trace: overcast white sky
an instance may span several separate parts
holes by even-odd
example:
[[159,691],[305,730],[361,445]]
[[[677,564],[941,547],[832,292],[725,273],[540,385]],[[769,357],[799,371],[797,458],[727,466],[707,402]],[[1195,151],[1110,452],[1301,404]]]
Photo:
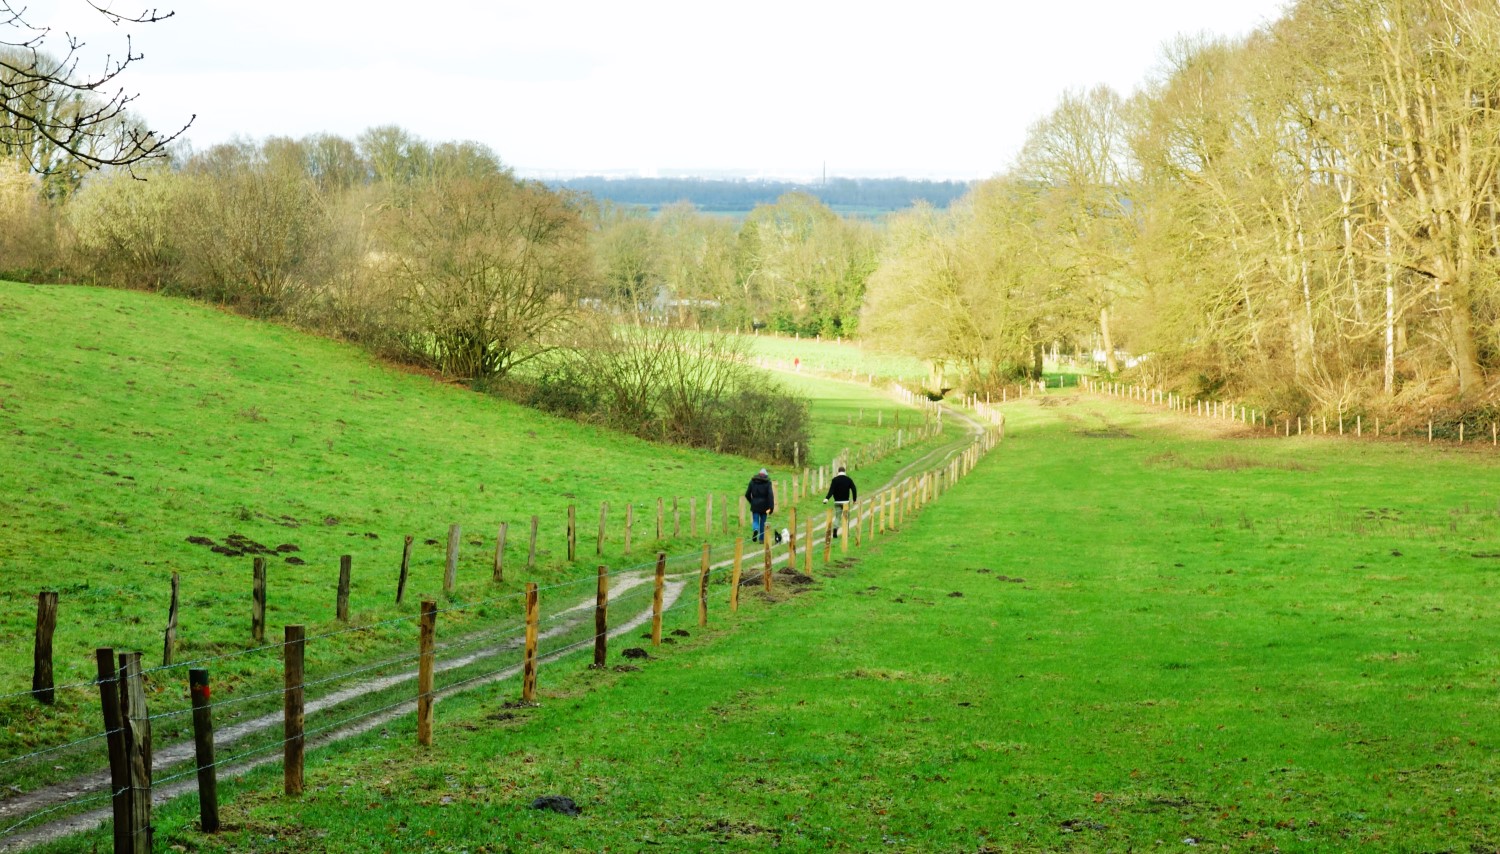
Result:
[[[1157,66],[1163,44],[1181,34],[1241,35],[1278,16],[1285,0],[925,0],[921,2],[774,0],[730,4],[708,0],[421,2],[222,2],[151,0],[177,12],[168,22],[133,28],[135,48],[147,56],[123,78],[139,112],[158,129],[175,128],[197,114],[188,138],[199,149],[231,138],[328,132],[353,137],[370,126],[395,123],[428,140],[472,139],[488,145],[523,174],[688,171],[810,177],[826,166],[828,174],[979,178],[1007,169],[1031,123],[1051,109],[1062,91],[1107,83],[1124,94],[1138,88]],[[29,19],[82,34],[89,42],[82,71],[124,43],[83,0],[41,0],[29,4]],[[138,11],[143,0],[113,0],[117,11]]]

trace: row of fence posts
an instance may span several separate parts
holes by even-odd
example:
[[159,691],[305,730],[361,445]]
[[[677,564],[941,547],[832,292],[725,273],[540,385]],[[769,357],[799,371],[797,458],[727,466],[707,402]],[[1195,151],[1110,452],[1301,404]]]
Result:
[[[111,776],[114,851],[118,854],[141,854],[152,850],[151,791],[153,746],[140,653],[96,649],[99,691]],[[874,502],[843,516],[828,508],[824,518],[823,563],[830,563],[835,529],[841,526],[841,552],[847,555],[852,537],[860,546],[862,528],[870,540],[902,525],[974,468],[999,439],[994,433],[988,433],[959,453],[943,468],[906,479],[894,487],[877,493]],[[286,625],[283,640],[283,790],[287,796],[299,796],[305,788],[305,626]],[[220,828],[211,690],[208,669],[190,668],[189,679],[201,830],[212,834]],[[432,746],[438,606],[435,599],[421,602],[418,625],[417,742],[424,746]],[[525,627],[520,699],[535,703],[538,663],[539,595],[537,583],[527,582],[524,595]],[[593,666],[606,666],[608,643],[609,572],[606,565],[597,566]],[[653,646],[661,646],[667,554],[658,551],[655,565],[650,636]],[[708,626],[711,545],[703,543],[698,576],[698,626]],[[729,598],[730,611],[737,612],[743,570],[744,538],[735,539]],[[767,594],[774,591],[774,557],[771,538],[763,537],[762,586]],[[787,544],[787,567],[797,571],[798,553],[796,507],[789,511],[792,535]],[[804,574],[812,576],[813,515],[808,514],[803,545]],[[347,588],[348,558],[341,561],[340,589]],[[43,598],[39,607],[56,611],[56,594]]]
[[[1288,437],[1293,436],[1294,422],[1289,414],[1278,424],[1272,424],[1267,413],[1241,404],[1221,401],[1187,398],[1175,393],[1128,384],[1085,378],[1082,383],[1085,388],[1096,393],[1164,406],[1170,410],[1215,420],[1236,421],[1253,427],[1257,426]],[[1331,434],[1327,415],[1316,418],[1298,415],[1295,421],[1295,434],[1314,433]],[[1352,424],[1348,423],[1343,412],[1338,411],[1335,421],[1336,433],[1344,436],[1348,430],[1357,438],[1363,436],[1363,414],[1356,414]],[[1491,446],[1500,446],[1500,422],[1491,421]],[[1465,422],[1459,421],[1457,444],[1464,444],[1469,440]],[[1433,443],[1435,422],[1430,417],[1426,423],[1426,440]],[[1382,434],[1382,422],[1378,416],[1373,419],[1373,435],[1378,439]],[[1402,435],[1403,422],[1397,420],[1395,427],[1396,436]]]
[[[45,590],[39,594],[35,637],[32,694],[39,702],[50,705],[54,701],[52,647],[58,613],[58,593]],[[264,644],[268,586],[266,558],[258,556],[252,559],[251,640]],[[826,488],[833,466],[820,466],[815,469],[803,467],[800,473],[778,482],[776,495],[791,495],[793,501],[807,500],[814,481],[819,492]],[[931,439],[941,432],[940,421],[919,428],[912,440],[901,431],[855,463],[848,448],[839,456],[846,464],[857,467],[913,441]],[[451,593],[456,585],[463,527],[453,523],[448,530],[443,580],[444,593]],[[335,600],[336,620],[346,623],[350,620],[349,604],[354,558],[341,554]],[[163,665],[171,665],[177,641],[179,577],[174,571],[171,580],[171,600],[163,647]],[[404,538],[395,594],[396,605],[403,604],[415,538],[408,534]],[[492,568],[492,581],[503,583],[509,522],[498,526]],[[566,545],[568,562],[577,561],[578,527],[576,505],[567,505]],[[526,569],[534,568],[541,520],[535,515],[531,516]],[[595,555],[602,555],[607,537],[609,501],[600,505]],[[626,504],[623,536],[624,552],[630,555],[633,543],[634,503]],[[665,540],[667,515],[665,499],[657,498],[655,523],[656,541]],[[671,537],[682,537],[682,522],[678,497],[671,498]],[[705,494],[704,534],[712,533],[714,518],[714,493]],[[689,500],[688,536],[699,535],[697,497]],[[737,502],[739,527],[745,527],[747,506],[742,496]],[[723,533],[729,533],[731,515],[721,512]],[[727,508],[730,498],[724,493],[720,505]],[[915,396],[901,388],[898,392],[915,401]]]
[[[32,685],[32,697],[47,706],[54,702],[53,643],[58,615],[58,593],[44,590],[38,594]],[[252,559],[250,618],[252,642],[265,643],[268,584],[266,559],[258,555]],[[813,482],[821,492],[831,478],[832,465],[804,469],[778,482],[777,494],[799,502],[809,497]],[[353,556],[340,555],[334,614],[339,622],[346,623],[350,620],[349,602],[353,570]],[[443,591],[450,594],[456,586],[459,558],[462,545],[462,526],[453,523],[448,530],[443,579]],[[171,599],[163,643],[163,665],[171,665],[177,642],[177,622],[179,598],[179,576],[175,571],[171,578]],[[672,497],[669,518],[665,499],[656,498],[656,540],[665,540],[666,522],[670,517],[672,538],[681,538],[683,530],[679,499]],[[403,604],[412,557],[414,536],[404,536],[395,594],[396,605]],[[497,531],[492,568],[492,581],[503,583],[509,523],[501,523]],[[578,526],[576,504],[567,505],[566,545],[568,562],[577,560]],[[608,535],[609,502],[601,502],[596,540],[596,555],[602,555]],[[634,503],[626,503],[623,534],[624,553],[631,554],[635,520]],[[530,532],[526,568],[533,569],[536,560],[540,521],[538,516],[530,516]],[[714,493],[705,495],[703,534],[711,534],[714,526]],[[697,497],[688,502],[688,536],[699,536]],[[739,527],[745,527],[747,506],[742,496],[737,502]],[[720,512],[723,533],[729,533],[731,513]],[[923,427],[920,438],[932,438],[938,430]],[[892,448],[901,448],[903,437],[892,437]],[[728,507],[731,496],[722,494],[720,507]],[[840,458],[847,461],[850,455],[846,448]]]

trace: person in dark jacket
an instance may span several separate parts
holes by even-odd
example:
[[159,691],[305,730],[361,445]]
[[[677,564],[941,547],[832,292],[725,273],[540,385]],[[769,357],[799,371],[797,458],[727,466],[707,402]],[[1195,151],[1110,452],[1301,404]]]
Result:
[[752,516],[752,541],[761,542],[765,535],[767,517],[773,513],[775,508],[775,498],[774,489],[768,471],[763,468],[752,477],[744,496],[749,505]]
[[831,498],[835,503],[836,509],[833,536],[838,537],[841,529],[846,527],[849,516],[849,509],[857,499],[857,488],[851,477],[847,475],[845,467],[840,465],[836,476],[831,480],[828,491],[824,499],[825,505]]

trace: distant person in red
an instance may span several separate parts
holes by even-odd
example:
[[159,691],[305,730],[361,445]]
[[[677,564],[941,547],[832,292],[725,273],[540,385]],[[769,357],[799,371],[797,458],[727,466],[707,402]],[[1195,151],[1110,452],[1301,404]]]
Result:
[[800,373],[800,357],[796,357],[794,360],[794,370]]
[[845,467],[841,465],[835,477],[831,480],[829,488],[823,503],[833,500],[837,509],[835,515],[833,536],[838,537],[841,529],[847,525],[850,507],[857,499],[857,488],[851,477],[847,475]]

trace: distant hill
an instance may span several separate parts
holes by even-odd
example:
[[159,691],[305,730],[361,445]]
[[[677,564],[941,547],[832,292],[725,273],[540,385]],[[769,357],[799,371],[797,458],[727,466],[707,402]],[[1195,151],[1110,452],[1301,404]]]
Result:
[[938,208],[944,208],[967,192],[971,183],[958,181],[931,181],[900,178],[833,178],[823,181],[804,183],[786,181],[732,180],[696,178],[613,178],[590,176],[546,181],[552,188],[587,193],[598,199],[629,205],[643,206],[655,210],[678,201],[689,201],[705,212],[742,214],[763,203],[773,203],[784,193],[799,191],[810,193],[837,211],[865,216],[874,216],[911,207],[916,201],[925,201]]

